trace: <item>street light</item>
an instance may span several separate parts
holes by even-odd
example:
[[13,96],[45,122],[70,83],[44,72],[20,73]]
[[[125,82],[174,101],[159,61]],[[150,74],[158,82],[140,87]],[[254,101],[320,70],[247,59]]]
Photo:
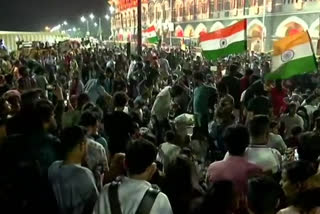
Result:
[[95,22],[94,25],[96,27],[99,25]]
[[105,15],[105,19],[108,20],[110,19],[110,17],[107,13],[107,15]]
[[68,25],[67,21],[65,21],[64,20],[63,25]]
[[111,7],[110,5],[109,10],[112,15],[113,13],[115,10],[115,9],[112,5]]
[[[80,19],[82,23],[85,23],[86,21],[87,32],[86,30],[86,35],[89,36],[90,34],[89,26],[89,22],[83,15]],[[90,16],[93,15],[92,13]]]
[[50,27],[46,26],[45,29],[45,31],[50,31]]
[[92,21],[95,17],[93,13],[92,12],[89,16]]
[[78,30],[74,27],[72,28],[73,32],[76,32]]

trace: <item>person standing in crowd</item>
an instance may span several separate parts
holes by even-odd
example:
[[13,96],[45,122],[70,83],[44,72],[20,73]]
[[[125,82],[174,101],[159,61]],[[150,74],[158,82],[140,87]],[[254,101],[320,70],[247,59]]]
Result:
[[168,214],[172,214],[171,206],[166,195],[158,190],[154,189],[148,181],[152,178],[157,169],[155,162],[157,153],[154,145],[146,140],[139,140],[129,144],[126,152],[125,163],[128,175],[128,177],[123,177],[120,183],[113,182],[105,186],[94,208],[93,214],[101,214],[121,212],[123,214],[139,213]]
[[196,72],[194,75],[195,87],[193,101],[193,109],[196,119],[196,125],[202,129],[204,133],[208,133],[208,124],[210,116],[210,112],[213,113],[214,111],[214,107],[217,102],[217,90],[204,84],[205,80],[205,75],[201,72]]
[[269,140],[269,132],[270,122],[267,116],[263,115],[256,115],[249,123],[249,129],[251,140],[251,142],[247,149],[245,153],[245,157],[247,158],[249,162],[256,164],[262,168],[264,173],[273,174],[279,173],[281,169],[281,160],[282,162],[281,154],[277,150],[267,147]]
[[280,118],[280,120],[285,129],[285,136],[288,137],[289,137],[292,132],[292,129],[297,126],[301,127],[303,131],[304,127],[304,122],[302,118],[296,113],[297,109],[297,106],[294,102],[290,103],[288,109],[289,113],[284,115]]
[[87,166],[94,174],[96,180],[97,188],[100,190],[102,187],[103,177],[106,172],[108,172],[108,168],[107,151],[106,153],[107,146],[105,140],[104,143],[106,144],[102,145],[93,138],[98,134],[98,129],[99,125],[98,118],[94,112],[89,111],[85,111],[82,115],[80,119],[79,125],[85,127],[87,130],[87,137],[88,135],[87,144],[87,151],[85,159],[83,161],[83,165]]
[[228,90],[228,93],[233,97],[235,105],[235,108],[238,109],[240,108],[240,97],[241,93],[240,88],[240,79],[239,79],[235,76],[239,69],[239,66],[236,64],[232,64],[228,69],[228,75],[223,77],[221,81],[224,85],[225,84]]
[[262,173],[262,168],[254,164],[249,162],[244,155],[246,149],[249,144],[250,139],[248,131],[246,127],[239,125],[234,125],[227,128],[224,133],[224,142],[229,153],[229,154],[224,160],[215,162],[210,165],[207,172],[207,179],[210,184],[219,181],[224,180],[228,180],[233,182],[235,190],[238,195],[242,197],[246,195],[248,189],[247,184],[249,178]]
[[257,176],[259,177],[254,177],[248,180],[248,203],[249,213],[252,214],[275,214],[278,209],[279,203],[283,192],[280,185],[273,179],[271,177],[265,176]]
[[93,208],[98,196],[98,192],[92,172],[88,169],[81,166],[82,161],[86,155],[87,148],[87,143],[86,132],[81,127],[75,126],[74,127],[66,128],[63,132],[61,138],[64,155],[63,160],[56,161],[50,166],[48,174],[49,180],[52,186],[59,209],[59,214],[80,214],[78,213],[87,214],[92,213]]
[[155,121],[155,125],[154,129],[157,130],[157,139],[158,141],[162,141],[165,131],[169,129],[168,118],[171,107],[171,103],[175,97],[180,96],[184,91],[182,87],[178,85],[173,85],[175,86],[167,86],[162,89],[157,95],[152,107],[151,111],[151,115],[154,116]]
[[110,114],[104,115],[104,127],[106,134],[108,137],[108,144],[111,155],[113,155],[119,152],[124,152],[131,135],[134,133],[134,124],[131,118],[128,114],[124,112],[126,106],[128,102],[128,96],[123,92],[116,92],[113,97],[113,103],[114,111]]
[[268,147],[273,148],[279,151],[281,155],[284,155],[285,151],[286,151],[287,147],[283,139],[279,133],[279,124],[277,121],[273,121],[271,122],[270,123],[270,132],[269,141],[267,145]]
[[247,90],[248,86],[249,88],[250,82],[250,77],[252,76],[253,72],[253,70],[249,68],[248,67],[245,71],[245,75],[240,79],[240,93],[241,93],[246,90]]
[[272,88],[270,92],[272,105],[273,107],[273,115],[277,118],[284,112],[285,112],[287,108],[287,103],[286,105],[285,99],[288,95],[287,96],[287,91],[282,85],[282,80],[279,80],[275,81],[275,87]]

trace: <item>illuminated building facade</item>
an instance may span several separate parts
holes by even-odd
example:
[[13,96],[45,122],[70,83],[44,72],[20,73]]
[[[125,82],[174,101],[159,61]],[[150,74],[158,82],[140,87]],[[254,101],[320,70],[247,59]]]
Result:
[[[171,34],[174,42],[180,38],[190,39],[196,41],[202,31],[211,32],[230,25],[244,18],[248,18],[248,26],[247,30],[248,38],[248,48],[258,50],[270,50],[272,47],[272,41],[288,35],[294,34],[303,30],[308,30],[315,44],[319,37],[319,24],[320,0],[154,0],[142,0],[142,24],[143,28],[153,25],[157,28],[158,34],[167,42]],[[111,0],[110,4],[114,6],[116,10],[112,18],[112,32],[115,40],[131,41],[135,39],[137,30],[137,0]],[[172,32],[169,31],[169,23],[173,23],[173,27]],[[170,8],[172,4],[172,11]]]

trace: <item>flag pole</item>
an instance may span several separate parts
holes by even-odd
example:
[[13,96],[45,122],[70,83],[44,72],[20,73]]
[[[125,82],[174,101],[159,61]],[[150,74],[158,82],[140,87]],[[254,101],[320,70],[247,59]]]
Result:
[[262,19],[263,18],[262,20],[263,26],[261,38],[261,44],[262,42],[261,47],[261,52],[264,51],[265,51],[265,43],[264,38],[265,30],[265,26],[266,10],[266,0],[264,0],[263,5],[263,15]]

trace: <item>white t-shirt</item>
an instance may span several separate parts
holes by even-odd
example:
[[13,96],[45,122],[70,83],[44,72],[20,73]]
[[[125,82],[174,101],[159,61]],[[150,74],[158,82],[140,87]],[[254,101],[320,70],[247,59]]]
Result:
[[167,86],[159,92],[153,105],[151,112],[151,114],[156,116],[159,121],[162,121],[167,118],[170,111],[171,103],[171,98],[170,91],[171,87],[169,86]]
[[[149,188],[151,188],[151,184],[147,181],[131,179],[127,177],[123,177],[121,184],[118,189],[118,195],[122,214],[132,214],[136,212],[144,195]],[[166,195],[160,192],[157,197],[151,209],[150,214],[172,214],[172,211],[170,203]],[[111,214],[110,204],[109,201],[108,192],[110,184],[109,184],[104,187],[101,193],[99,198],[94,208],[93,214]]]

